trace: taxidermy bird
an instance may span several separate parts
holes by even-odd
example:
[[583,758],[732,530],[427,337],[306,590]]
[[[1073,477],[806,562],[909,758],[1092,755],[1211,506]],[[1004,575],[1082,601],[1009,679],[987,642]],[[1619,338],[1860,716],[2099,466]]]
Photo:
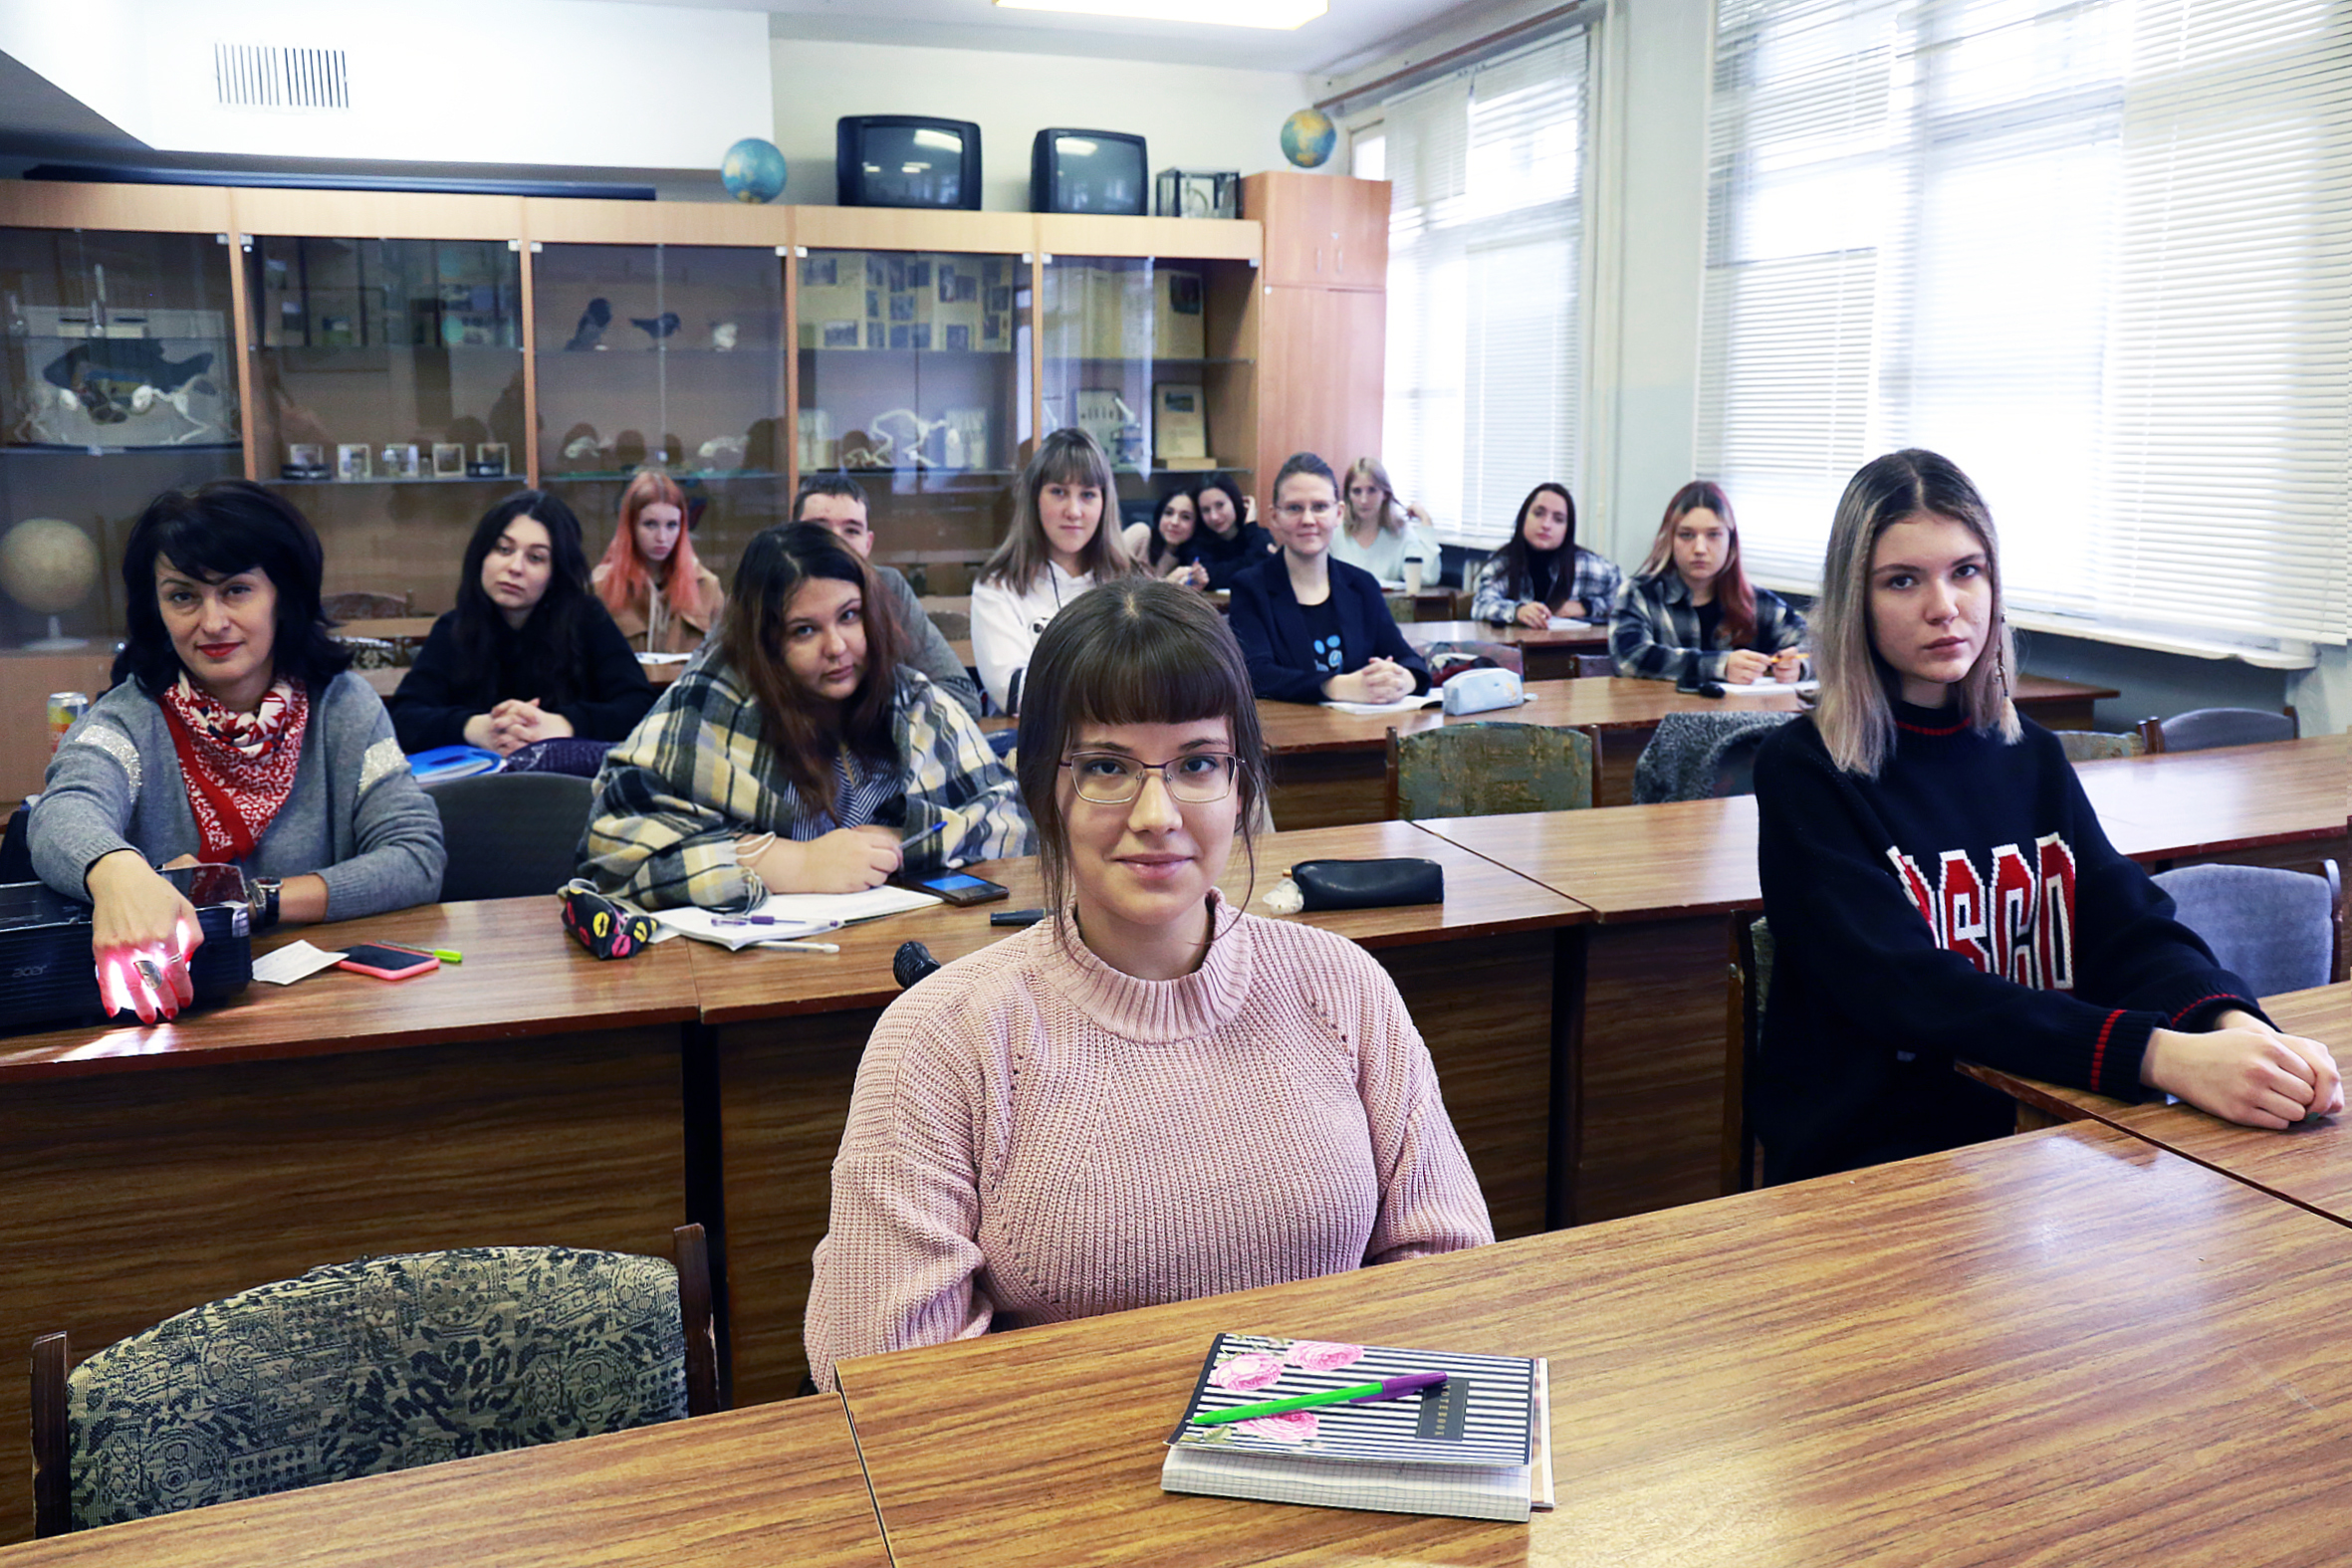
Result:
[[567,350],[583,350],[601,347],[601,335],[613,318],[608,300],[600,297],[591,300],[580,320],[573,336],[566,345]]
[[682,322],[676,312],[664,312],[658,319],[630,319],[632,325],[647,333],[655,340],[666,338],[676,333]]

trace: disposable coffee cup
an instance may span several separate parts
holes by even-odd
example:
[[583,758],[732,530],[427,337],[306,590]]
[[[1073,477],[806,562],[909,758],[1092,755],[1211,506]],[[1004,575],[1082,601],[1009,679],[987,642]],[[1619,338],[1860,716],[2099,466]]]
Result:
[[1417,557],[1405,560],[1403,564],[1404,580],[1408,594],[1417,594],[1422,591],[1424,583],[1424,562]]

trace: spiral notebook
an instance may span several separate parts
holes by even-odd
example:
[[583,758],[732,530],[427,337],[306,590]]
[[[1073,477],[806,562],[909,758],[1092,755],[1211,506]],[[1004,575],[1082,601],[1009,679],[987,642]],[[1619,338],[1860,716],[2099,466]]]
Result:
[[[1552,1507],[1546,1362],[1540,1360],[1225,1333],[1214,1341],[1163,1459],[1162,1487],[1166,1491],[1324,1506],[1526,1522],[1532,1510]],[[1335,1405],[1209,1428],[1190,1424],[1194,1415],[1411,1374],[1445,1371],[1447,1384],[1427,1394],[1376,1403]]]

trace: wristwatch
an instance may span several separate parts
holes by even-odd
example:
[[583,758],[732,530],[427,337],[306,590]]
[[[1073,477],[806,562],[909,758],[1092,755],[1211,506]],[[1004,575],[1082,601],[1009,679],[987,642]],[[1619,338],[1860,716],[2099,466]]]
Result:
[[248,878],[248,889],[253,911],[252,927],[256,931],[266,931],[279,923],[282,880],[275,878]]

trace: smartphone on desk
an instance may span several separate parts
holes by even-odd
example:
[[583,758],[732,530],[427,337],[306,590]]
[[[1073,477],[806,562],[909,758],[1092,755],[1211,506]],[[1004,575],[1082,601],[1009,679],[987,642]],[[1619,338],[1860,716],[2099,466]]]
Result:
[[961,871],[948,871],[926,878],[908,878],[906,885],[917,890],[933,894],[952,906],[961,907],[1002,900],[1009,896],[1009,890],[1003,885]]
[[371,944],[359,944],[350,948],[336,967],[386,981],[403,980],[438,969],[439,961],[433,954],[403,948]]

